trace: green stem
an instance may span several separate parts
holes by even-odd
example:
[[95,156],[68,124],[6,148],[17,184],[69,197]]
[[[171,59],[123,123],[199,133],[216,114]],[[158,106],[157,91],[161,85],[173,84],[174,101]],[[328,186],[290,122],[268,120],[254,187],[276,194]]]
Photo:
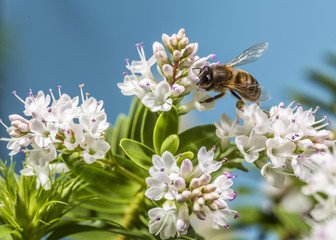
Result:
[[134,180],[144,186],[146,186],[146,184],[145,180],[144,180],[128,170],[120,165],[116,165],[117,171],[121,172],[121,173],[130,178]]

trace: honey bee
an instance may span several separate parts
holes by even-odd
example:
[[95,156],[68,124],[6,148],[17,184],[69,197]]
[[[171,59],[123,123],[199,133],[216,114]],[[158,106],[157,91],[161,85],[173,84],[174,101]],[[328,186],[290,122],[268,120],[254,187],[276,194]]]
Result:
[[242,65],[256,61],[264,53],[268,46],[268,43],[259,43],[246,50],[229,62],[225,64],[219,64],[212,66],[207,66],[200,68],[200,72],[198,76],[200,80],[199,83],[199,87],[207,91],[212,91],[219,92],[219,94],[205,100],[201,103],[208,103],[225,96],[225,93],[228,89],[238,100],[235,106],[241,111],[245,104],[244,99],[251,102],[260,100],[262,101],[267,100],[270,98],[267,92],[257,81],[252,75],[245,71],[239,69],[235,70],[233,67]]

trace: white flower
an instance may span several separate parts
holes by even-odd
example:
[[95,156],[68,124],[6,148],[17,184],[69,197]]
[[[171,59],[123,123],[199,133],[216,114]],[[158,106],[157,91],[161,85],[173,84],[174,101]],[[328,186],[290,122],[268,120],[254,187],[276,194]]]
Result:
[[154,78],[150,70],[153,65],[155,64],[156,60],[154,56],[152,56],[147,62],[144,50],[140,43],[136,45],[138,53],[140,57],[140,61],[132,61],[131,65],[127,64],[126,67],[127,68],[133,73],[138,73],[142,74],[141,79],[147,78],[152,79]]
[[167,239],[175,236],[177,232],[176,225],[177,216],[177,212],[176,208],[174,204],[170,204],[168,201],[164,203],[163,208],[157,207],[150,210],[149,209],[148,215],[150,219],[149,223],[148,224],[149,228],[149,232],[152,234],[158,235],[159,234],[161,239]]
[[310,156],[316,152],[316,150],[312,149],[308,149],[303,153],[298,155],[292,159],[292,163],[291,164],[295,174],[300,180],[305,182],[309,182],[312,175],[314,173],[318,166],[312,160],[311,162]]
[[84,136],[83,129],[82,125],[71,122],[68,129],[64,129],[64,133],[65,137],[64,142],[65,147],[69,150],[73,150],[84,141]]
[[30,123],[30,128],[35,142],[40,148],[44,148],[48,146],[48,145],[57,141],[55,137],[59,130],[57,126],[52,122],[47,122],[45,123],[40,120],[34,119],[32,119]]
[[32,114],[33,112],[44,113],[46,112],[46,108],[47,108],[50,102],[50,95],[45,96],[43,92],[44,91],[39,91],[37,95],[35,96],[30,92],[28,97],[26,98],[25,102],[25,106],[26,110],[24,112],[25,115],[28,116],[32,116]]
[[220,175],[215,179],[214,183],[217,187],[216,193],[220,194],[220,199],[225,200],[230,199],[228,200],[232,200],[232,199],[234,192],[230,187],[232,186],[233,182],[227,175]]
[[268,183],[277,188],[281,188],[283,186],[285,178],[284,174],[281,172],[283,172],[283,168],[272,165],[272,163],[266,163],[261,169],[261,173],[266,179]]
[[236,145],[239,150],[243,155],[245,160],[250,163],[252,163],[258,159],[259,157],[259,152],[265,150],[265,148],[267,137],[266,137],[262,135],[254,135],[248,136],[242,135],[235,138]]
[[35,166],[46,167],[48,163],[49,162],[53,160],[57,157],[57,153],[54,145],[50,144],[48,147],[43,149],[35,148],[29,151],[28,162],[29,165]]
[[336,218],[334,215],[334,217],[327,220],[321,223],[317,223],[313,224],[310,236],[303,238],[303,240],[334,240],[335,238],[335,230],[336,222]]
[[268,156],[272,162],[273,165],[277,167],[284,167],[284,165],[287,159],[291,157],[296,147],[295,143],[289,140],[280,138],[281,137],[274,137],[276,138],[271,138],[266,141],[267,153]]
[[151,177],[146,178],[146,182],[149,187],[150,188],[146,190],[145,195],[146,196],[150,199],[154,201],[160,200],[163,196],[168,200],[173,200],[177,194],[177,190],[173,184],[172,186],[172,181],[167,174],[160,172],[154,172]]
[[209,151],[207,151],[205,147],[202,147],[199,151],[197,157],[198,160],[198,164],[193,173],[195,177],[199,177],[200,176],[204,173],[209,174],[216,171],[222,166],[222,162],[220,162],[213,160],[214,154],[214,149],[212,149]]
[[175,157],[169,152],[167,151],[165,151],[162,155],[161,157],[157,155],[153,155],[152,159],[153,165],[154,166],[149,169],[150,176],[151,174],[153,177],[154,174],[159,172],[164,173],[169,176],[172,180],[179,172],[179,167],[177,166]]
[[204,205],[202,209],[206,215],[209,220],[210,224],[213,228],[218,229],[221,227],[225,227],[224,228],[228,227],[227,222],[228,224],[228,217],[232,215],[235,211],[232,210],[228,208],[223,209],[219,209],[215,211],[211,210],[208,206]]
[[109,123],[107,121],[107,117],[105,112],[101,111],[93,115],[88,115],[90,116],[85,115],[80,117],[79,120],[80,125],[84,128],[84,130],[92,136],[92,137],[97,138],[101,137],[106,129],[109,127]]
[[145,96],[146,92],[139,84],[139,81],[138,76],[134,75],[125,75],[124,80],[124,82],[120,83],[117,84],[117,85],[121,90],[122,94],[128,96],[132,95],[136,95],[139,99],[141,99]]
[[230,117],[223,113],[221,116],[221,121],[220,125],[217,121],[213,121],[216,127],[216,133],[217,137],[221,139],[221,143],[222,149],[226,149],[229,146],[231,138],[234,137],[247,134],[249,130],[241,126],[237,125],[236,126],[236,121],[233,122]]
[[161,81],[155,88],[152,92],[147,93],[141,100],[144,105],[150,108],[152,112],[163,111],[168,111],[171,109],[172,105],[172,99],[168,97],[172,94],[171,88],[167,82],[165,81]]
[[310,213],[314,220],[318,221],[322,221],[330,218],[336,216],[336,196],[331,196],[326,199],[324,199],[318,196],[316,199],[318,202]]
[[179,112],[182,113],[186,113],[196,108],[197,110],[202,111],[210,110],[214,109],[214,105],[216,101],[206,102],[202,102],[210,98],[212,98],[207,92],[199,90],[195,90],[193,94],[193,98],[190,102],[183,105],[179,108]]
[[89,164],[93,163],[94,162],[98,159],[103,159],[105,155],[110,148],[110,146],[107,142],[102,139],[97,139],[93,137],[90,134],[86,133],[84,134],[85,140],[80,146],[84,149],[83,154],[84,161]]

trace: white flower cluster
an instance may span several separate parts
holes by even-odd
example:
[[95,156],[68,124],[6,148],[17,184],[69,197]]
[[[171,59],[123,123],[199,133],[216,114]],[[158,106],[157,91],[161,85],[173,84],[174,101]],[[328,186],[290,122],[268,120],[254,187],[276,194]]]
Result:
[[163,207],[158,207],[151,209],[148,213],[150,218],[149,227],[150,234],[160,234],[160,239],[166,239],[175,235],[186,234],[190,224],[190,216],[193,212],[199,219],[203,220],[207,219],[213,227],[217,229],[221,226],[228,229],[228,217],[234,213],[236,218],[239,216],[237,212],[228,207],[226,200],[233,200],[237,194],[230,188],[233,183],[231,174],[226,172],[211,182],[211,173],[216,171],[221,167],[222,163],[214,160],[214,148],[208,152],[204,146],[199,151],[197,156],[198,164],[195,168],[190,159],[184,159],[179,167],[177,164],[177,159],[168,151],[164,152],[161,157],[157,155],[153,155],[153,166],[148,170],[151,176],[146,179],[149,189],[144,193],[148,198],[154,201],[165,199]]
[[336,217],[335,217],[326,221],[321,224],[313,224],[312,229],[311,235],[307,237],[304,237],[303,240],[334,240],[335,238],[335,231],[336,221]]
[[[231,138],[234,136],[237,147],[243,155],[246,161],[250,163],[255,162],[261,169],[262,175],[266,177],[267,181],[274,186],[281,187],[283,183],[285,175],[292,171],[300,179],[305,182],[309,182],[313,173],[318,168],[311,158],[312,155],[327,151],[328,147],[332,146],[334,142],[327,139],[330,133],[328,130],[320,129],[331,123],[329,122],[318,126],[328,117],[324,117],[320,120],[315,120],[315,114],[319,107],[314,110],[311,109],[304,111],[302,107],[298,104],[293,107],[294,101],[289,106],[285,107],[283,103],[273,107],[267,113],[261,109],[258,104],[245,105],[243,111],[237,110],[238,117],[244,120],[244,126],[237,125],[237,120],[233,121],[223,113],[220,124],[215,122],[217,135],[222,141],[222,147],[227,148]],[[319,165],[321,161],[314,161]]]
[[80,84],[82,100],[82,104],[78,107],[79,97],[72,98],[66,94],[62,94],[59,85],[59,99],[56,99],[52,91],[46,95],[40,90],[36,96],[30,91],[25,101],[18,96],[15,91],[13,93],[25,106],[24,114],[28,119],[17,114],[10,115],[9,118],[11,124],[8,128],[4,123],[11,138],[2,138],[1,140],[8,141],[7,148],[11,150],[10,155],[14,155],[20,152],[28,153],[27,167],[20,172],[24,175],[37,175],[38,184],[42,185],[46,189],[50,189],[51,185],[49,178],[50,169],[57,172],[64,171],[67,167],[60,165],[48,164],[57,157],[57,151],[63,152],[80,151],[86,163],[90,164],[94,162],[98,159],[102,159],[111,146],[101,138],[108,127],[107,118],[103,108],[103,102],[87,95],[85,99],[82,90],[83,85]]
[[[130,75],[124,72],[124,82],[117,84],[124,95],[136,95],[142,102],[146,106],[154,112],[161,111],[169,111],[173,105],[179,102],[186,95],[194,90],[193,100],[185,105],[181,106],[180,112],[185,113],[195,108],[201,111],[213,109],[214,102],[208,103],[201,103],[209,97],[207,93],[197,90],[197,84],[199,79],[192,69],[198,69],[206,64],[210,65],[205,61],[209,58],[213,59],[216,55],[212,54],[205,58],[200,58],[195,55],[198,49],[198,43],[189,43],[188,39],[185,35],[185,30],[181,29],[178,33],[171,36],[164,34],[162,36],[163,45],[158,42],[154,42],[153,47],[153,55],[147,62],[142,43],[136,45],[140,57],[140,61],[133,61],[129,64],[129,59],[124,60],[127,62],[126,68],[132,73]],[[163,80],[157,81],[154,77],[151,71],[151,67],[156,63],[157,61],[157,69]],[[169,58],[165,49],[168,50],[170,56]]]

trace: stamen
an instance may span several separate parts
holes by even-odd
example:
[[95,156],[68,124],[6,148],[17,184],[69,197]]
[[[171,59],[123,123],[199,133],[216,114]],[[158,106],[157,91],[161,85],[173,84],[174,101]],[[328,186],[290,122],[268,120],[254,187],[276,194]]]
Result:
[[126,62],[129,62],[129,58],[127,58],[123,60]]
[[239,213],[238,212],[234,215],[234,219],[236,219],[240,217]]
[[79,86],[81,94],[82,102],[84,102],[84,96],[82,88],[84,87],[84,84],[80,84]]
[[159,217],[158,217],[154,220],[159,221],[162,219]]
[[216,149],[215,145],[214,147],[213,145],[212,150],[215,151]]
[[221,61],[220,60],[216,62],[215,65],[219,65]]
[[123,75],[126,76],[127,74],[127,72],[123,72]]
[[233,177],[231,173],[227,172],[223,172],[224,176],[225,176],[229,179],[232,179]]
[[8,126],[3,123],[2,119],[0,119],[0,123],[7,129],[8,129]]
[[161,172],[165,172],[163,171],[166,169],[162,168],[160,170]]
[[52,89],[49,89],[49,91],[54,102],[56,102],[56,100],[53,94]]
[[60,98],[62,94],[61,93],[61,88],[62,88],[60,84],[59,86],[58,84],[57,88],[58,88],[59,96]]
[[86,97],[86,101],[87,100],[89,95],[91,95],[87,92],[85,93]]
[[212,60],[216,57],[216,54],[211,54],[210,57],[211,61]]
[[182,157],[182,153],[180,153],[179,152],[178,157]]
[[228,159],[224,157],[223,160],[224,162],[228,162]]
[[15,90],[13,90],[12,94],[16,96],[22,103],[26,104],[25,101],[22,100],[17,94]]

